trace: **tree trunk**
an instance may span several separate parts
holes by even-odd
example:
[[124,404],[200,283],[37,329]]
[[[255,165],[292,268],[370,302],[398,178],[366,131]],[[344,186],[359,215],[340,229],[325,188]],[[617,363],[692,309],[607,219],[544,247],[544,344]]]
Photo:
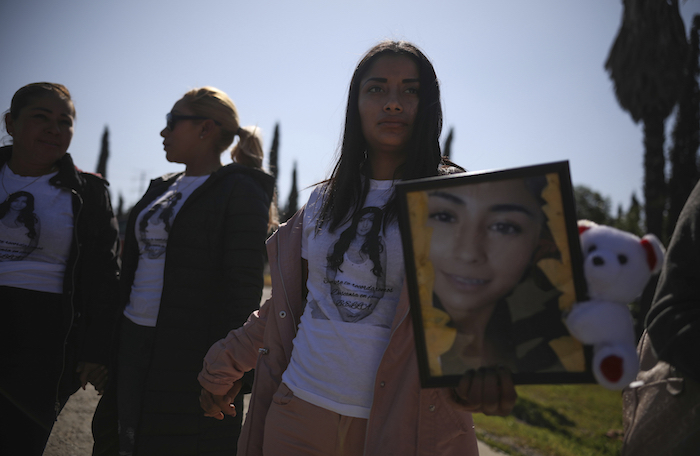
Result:
[[645,148],[644,167],[645,171],[644,180],[645,207],[647,231],[663,240],[663,221],[666,197],[666,193],[664,145],[664,118],[660,116],[648,116],[644,121],[644,140]]

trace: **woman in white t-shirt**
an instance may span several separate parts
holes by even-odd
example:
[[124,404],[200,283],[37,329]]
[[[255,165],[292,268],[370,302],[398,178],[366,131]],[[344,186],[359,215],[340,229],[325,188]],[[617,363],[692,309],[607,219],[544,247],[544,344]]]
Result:
[[[161,132],[167,161],[184,164],[184,171],[153,180],[146,193],[131,211],[126,229],[120,299],[123,313],[119,335],[116,385],[112,385],[101,401],[93,428],[96,450],[115,454],[117,449],[105,450],[111,442],[101,434],[118,420],[119,437],[112,436],[112,445],[118,440],[119,454],[202,454],[202,447],[215,454],[234,454],[241,423],[240,418],[214,423],[197,413],[199,387],[196,376],[208,347],[232,329],[242,325],[250,312],[259,307],[263,286],[264,242],[274,222],[270,209],[274,191],[274,178],[262,169],[263,153],[261,135],[256,127],[241,127],[237,109],[227,94],[212,86],[189,90],[166,116],[166,126]],[[237,138],[231,152],[233,163],[223,166],[220,156]]]
[[[419,49],[410,43],[385,41],[372,48],[359,63],[351,80],[340,157],[330,178],[315,188],[302,212],[268,241],[271,269],[274,264],[272,298],[240,328],[210,348],[198,379],[204,388],[199,398],[206,415],[220,419],[236,413],[230,404],[239,389],[238,378],[257,363],[254,389],[238,454],[290,455],[323,454],[475,454],[476,442],[470,415],[464,409],[502,415],[509,413],[516,398],[509,372],[499,369],[469,374],[458,388],[442,395],[461,409],[461,414],[437,407],[420,391],[406,295],[402,294],[404,269],[394,184],[398,180],[434,176],[448,171],[450,163],[442,159],[438,140],[442,124],[439,84],[431,63]],[[359,241],[360,224],[369,225],[369,217],[362,219],[363,212],[372,213],[372,225],[377,227],[374,249],[368,241]],[[353,248],[347,240],[358,239],[359,248]],[[290,267],[299,261],[301,275]],[[304,287],[291,283],[297,276]],[[299,247],[301,259],[292,257]],[[397,379],[384,381],[384,373]],[[299,308],[304,311],[296,326]],[[353,270],[350,263],[363,264]]]
[[2,309],[0,320],[0,448],[0,454],[41,455],[54,423],[70,395],[90,381],[100,393],[104,390],[108,376],[109,342],[116,314],[118,274],[118,233],[105,180],[77,169],[67,151],[73,135],[75,112],[69,91],[63,85],[43,82],[26,85],[16,92],[4,120],[13,145],[0,148],[0,302]]

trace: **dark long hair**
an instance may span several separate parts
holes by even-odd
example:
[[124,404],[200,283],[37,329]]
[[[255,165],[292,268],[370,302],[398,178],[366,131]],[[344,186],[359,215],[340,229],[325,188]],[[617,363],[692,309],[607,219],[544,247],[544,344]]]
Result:
[[0,219],[4,217],[9,212],[12,202],[23,196],[26,197],[27,201],[25,208],[20,211],[16,219],[16,220],[24,225],[28,230],[27,236],[31,239],[35,238],[37,233],[35,227],[37,221],[37,217],[34,213],[34,197],[31,193],[23,191],[19,191],[9,195],[6,201],[0,204]]
[[[318,220],[317,229],[328,223],[331,232],[351,217],[353,213],[363,206],[369,190],[369,179],[363,178],[362,174],[369,175],[371,165],[368,160],[364,160],[367,143],[363,135],[358,104],[360,89],[360,83],[365,74],[378,58],[385,55],[406,56],[415,62],[419,70],[419,103],[411,140],[407,145],[406,160],[396,171],[395,176],[400,176],[403,180],[437,175],[442,160],[439,139],[442,128],[442,113],[439,83],[433,66],[427,57],[414,44],[403,41],[383,41],[369,50],[359,62],[353,74],[349,88],[344,133],[337,161],[330,178],[324,182],[324,201]],[[397,216],[397,202],[394,194],[387,204],[384,214],[384,227]]]
[[[76,116],[75,108],[70,93],[66,87],[61,84],[46,82],[39,82],[25,85],[15,92],[12,98],[10,109],[3,114],[2,121],[5,122],[4,128],[7,132],[6,115],[14,120],[18,119],[21,111],[37,99],[42,97],[51,96],[56,96],[67,101],[71,109],[71,113],[74,119]],[[2,144],[12,144],[12,137],[9,135],[2,138]]]
[[379,233],[381,226],[381,219],[382,211],[376,207],[366,207],[356,212],[353,217],[351,225],[343,231],[334,246],[332,254],[327,257],[328,266],[337,271],[344,260],[344,255],[347,251],[353,239],[356,237],[358,224],[364,215],[369,213],[373,214],[372,227],[365,237],[365,241],[359,250],[363,253],[368,254],[373,264],[372,271],[376,277],[381,277],[383,270],[380,259],[380,254],[384,248],[381,243]]

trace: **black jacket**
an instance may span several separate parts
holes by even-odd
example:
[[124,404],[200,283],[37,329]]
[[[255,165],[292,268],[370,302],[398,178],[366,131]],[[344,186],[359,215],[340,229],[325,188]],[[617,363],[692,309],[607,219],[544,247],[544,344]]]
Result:
[[[274,178],[265,172],[236,164],[230,164],[213,173],[185,202],[172,223],[167,243],[162,295],[156,327],[156,338],[150,364],[137,437],[135,454],[143,455],[178,454],[235,454],[236,443],[240,429],[240,418],[220,421],[204,417],[198,400],[201,389],[197,380],[204,356],[212,344],[246,321],[250,313],[259,307],[262,294],[265,240],[267,236],[268,214],[274,190]],[[140,202],[132,209],[127,226],[124,249],[120,301],[123,309],[128,302],[139,257],[135,223],[138,214],[169,187],[180,174],[170,174],[154,180]]]
[[700,357],[697,352],[700,342],[700,183],[698,183],[688,198],[680,215],[666,254],[654,300],[646,320],[648,333],[658,358],[671,364],[683,373],[696,381],[700,381]]
[[[59,172],[48,182],[71,193],[74,222],[74,236],[65,270],[63,292],[63,317],[61,323],[65,331],[67,344],[64,354],[59,394],[71,394],[77,390],[79,379],[75,372],[78,361],[86,361],[107,365],[110,358],[110,345],[117,301],[119,272],[119,245],[117,224],[112,209],[106,181],[99,176],[83,172],[76,168],[68,153],[58,162]],[[9,160],[12,154],[12,146],[0,147],[0,168]]]

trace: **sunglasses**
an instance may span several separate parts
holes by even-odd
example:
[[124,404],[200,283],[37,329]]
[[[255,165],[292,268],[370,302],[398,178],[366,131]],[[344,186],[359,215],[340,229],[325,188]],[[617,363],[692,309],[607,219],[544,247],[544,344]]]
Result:
[[[206,116],[190,115],[178,115],[170,112],[166,114],[166,128],[173,132],[178,121],[183,120],[206,120],[211,119]],[[221,123],[212,119],[216,126],[221,126]]]

